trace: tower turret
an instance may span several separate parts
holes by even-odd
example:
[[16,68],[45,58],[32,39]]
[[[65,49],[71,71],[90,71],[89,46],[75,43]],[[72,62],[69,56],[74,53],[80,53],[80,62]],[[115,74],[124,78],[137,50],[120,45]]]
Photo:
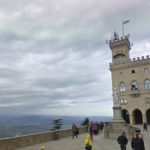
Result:
[[120,40],[119,37],[116,31],[113,33],[112,40],[109,41],[109,46],[112,51],[112,61],[114,65],[116,61],[117,64],[117,62],[122,61],[122,62],[129,61],[130,59],[129,52],[131,48],[130,43],[130,42],[127,36],[126,35],[124,39],[122,36]]

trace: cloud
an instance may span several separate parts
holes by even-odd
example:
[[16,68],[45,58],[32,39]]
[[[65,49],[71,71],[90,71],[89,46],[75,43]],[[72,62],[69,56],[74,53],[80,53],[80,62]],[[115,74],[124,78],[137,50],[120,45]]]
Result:
[[125,34],[130,33],[131,36],[130,41],[135,44],[130,52],[131,58],[148,55],[150,40],[149,36],[150,32],[149,27],[150,23],[149,19],[150,9],[149,11],[150,4],[147,0],[144,4],[142,0],[134,2],[127,0],[120,1],[116,0],[112,2],[99,0],[92,1],[78,0],[74,1],[62,0],[45,0],[41,1],[37,0],[30,1],[26,0],[12,2],[11,0],[0,1],[0,18],[1,22],[0,27],[0,113],[9,114],[15,113],[24,114],[42,114],[81,115],[95,115],[95,111],[97,115],[112,115],[112,100],[111,73],[109,70],[109,64],[111,61],[111,51],[105,41],[111,39],[111,35],[115,28],[121,38],[122,34],[122,28],[121,24],[122,20],[130,19],[130,23],[125,25]]

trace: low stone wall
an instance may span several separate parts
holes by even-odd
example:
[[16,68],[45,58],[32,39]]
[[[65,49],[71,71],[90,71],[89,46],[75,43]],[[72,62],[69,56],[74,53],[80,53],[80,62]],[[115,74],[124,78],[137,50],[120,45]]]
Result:
[[[0,150],[12,150],[23,147],[36,144],[45,142],[50,141],[55,139],[55,133],[54,131],[50,131],[48,132],[35,134],[22,136],[10,138],[1,139],[0,142]],[[73,132],[72,129],[66,129],[64,130],[60,130],[59,134],[59,138],[63,138],[65,137],[72,136]],[[80,127],[79,130],[79,134],[87,132],[87,127]]]

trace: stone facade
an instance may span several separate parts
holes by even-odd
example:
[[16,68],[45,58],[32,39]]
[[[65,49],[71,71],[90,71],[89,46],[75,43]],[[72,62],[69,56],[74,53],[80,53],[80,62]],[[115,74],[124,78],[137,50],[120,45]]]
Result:
[[[150,59],[148,54],[145,59],[143,55],[140,60],[139,56],[136,60],[134,57],[132,62],[130,58],[129,52],[131,49],[130,42],[127,36],[124,37],[126,38],[116,39],[118,40],[109,41],[109,46],[112,51],[112,63],[110,63],[110,69],[112,76],[112,90],[113,92],[115,88],[120,91],[120,100],[121,106],[122,116],[126,121],[132,125],[135,124],[146,122],[150,125],[150,83],[149,85],[150,77]],[[145,84],[145,81],[148,81],[147,84]]]

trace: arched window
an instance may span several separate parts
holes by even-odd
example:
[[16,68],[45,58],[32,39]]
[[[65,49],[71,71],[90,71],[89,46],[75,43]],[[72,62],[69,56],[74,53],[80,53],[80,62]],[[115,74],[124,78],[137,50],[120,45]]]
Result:
[[145,83],[145,89],[150,89],[150,80],[146,80]]
[[137,89],[138,87],[138,85],[136,81],[133,81],[132,84],[132,86],[131,90]]
[[125,91],[125,85],[122,81],[122,83],[120,83],[120,91]]

